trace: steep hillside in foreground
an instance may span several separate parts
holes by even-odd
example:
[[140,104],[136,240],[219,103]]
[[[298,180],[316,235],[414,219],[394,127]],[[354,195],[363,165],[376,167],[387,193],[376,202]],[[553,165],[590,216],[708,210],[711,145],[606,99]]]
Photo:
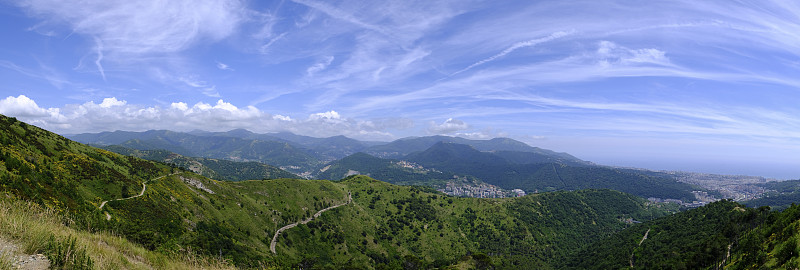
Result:
[[64,221],[69,219],[63,215],[34,203],[21,200],[7,194],[0,194],[0,248],[0,269],[15,269],[20,262],[26,262],[25,266],[30,267],[32,263],[30,259],[32,254],[43,254],[45,258],[39,258],[35,262],[41,265],[50,265],[50,269],[236,269],[232,266],[212,258],[201,258],[185,251],[167,254],[148,250],[119,236],[106,232],[89,232],[72,228],[64,225]]
[[728,253],[728,246],[734,244],[738,238],[758,224],[760,216],[757,210],[743,207],[735,202],[727,201],[720,201],[699,208],[643,223],[623,231],[590,247],[585,247],[578,253],[577,260],[565,262],[566,268],[581,269],[618,269],[632,266],[637,269],[702,269],[716,266],[724,261]]
[[5,116],[0,116],[0,182],[0,191],[10,192],[23,199],[75,213],[84,213],[80,217],[88,222],[102,217],[95,210],[101,201],[134,195],[146,180],[170,173],[172,169],[168,166],[132,157],[127,157],[74,142],[60,136]]
[[570,269],[618,269],[623,268],[646,269],[797,269],[800,265],[800,235],[800,206],[794,205],[783,211],[769,211],[768,207],[752,209],[731,201],[720,201],[695,209],[643,223],[624,230],[591,246],[586,246],[577,253],[574,260],[565,261],[560,267]]

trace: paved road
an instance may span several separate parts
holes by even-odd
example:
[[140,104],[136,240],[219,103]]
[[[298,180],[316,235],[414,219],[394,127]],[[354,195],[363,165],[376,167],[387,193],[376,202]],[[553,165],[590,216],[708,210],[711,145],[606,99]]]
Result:
[[273,254],[276,254],[276,247],[279,234],[285,230],[295,227],[300,224],[306,224],[311,221],[315,218],[319,217],[322,213],[351,203],[352,199],[350,192],[348,192],[348,200],[347,202],[332,206],[321,210],[314,214],[313,216],[301,221],[287,225],[277,230],[273,237],[270,245],[270,249]]

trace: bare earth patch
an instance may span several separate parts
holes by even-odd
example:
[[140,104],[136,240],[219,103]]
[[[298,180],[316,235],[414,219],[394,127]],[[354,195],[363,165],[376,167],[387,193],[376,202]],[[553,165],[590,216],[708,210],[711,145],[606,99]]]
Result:
[[[10,241],[0,238],[0,257],[2,261],[11,263],[11,269],[40,270],[49,269],[50,263],[44,254],[25,254],[20,251],[17,245],[16,245]],[[0,268],[7,265],[0,264]]]

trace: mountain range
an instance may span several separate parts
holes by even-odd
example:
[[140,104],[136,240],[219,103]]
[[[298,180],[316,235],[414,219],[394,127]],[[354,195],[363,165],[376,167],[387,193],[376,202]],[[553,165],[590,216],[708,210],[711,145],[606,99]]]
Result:
[[[486,183],[506,190],[519,189],[529,193],[590,188],[607,188],[624,191],[643,197],[669,198],[690,201],[695,198],[690,192],[698,188],[668,178],[598,166],[570,155],[530,146],[524,143],[506,138],[497,138],[489,140],[471,140],[457,137],[437,136],[406,138],[387,143],[363,142],[341,136],[325,138],[316,138],[285,133],[257,134],[241,129],[224,132],[208,132],[196,131],[189,133],[164,131],[128,132],[120,131],[70,136],[77,141],[97,145],[115,145],[141,151],[167,150],[183,156],[192,156],[203,159],[242,161],[255,161],[272,165],[307,178],[339,179],[354,174],[364,174],[389,183],[423,185],[441,188],[449,182],[472,184]],[[221,175],[217,177],[240,180],[239,176]],[[211,173],[205,176],[214,177]]]
[[535,154],[544,161],[583,164],[590,164],[568,154],[537,148],[509,138],[497,138],[489,140],[471,140],[457,137],[439,136],[405,138],[390,142],[378,142],[360,141],[342,136],[320,138],[298,135],[286,132],[278,133],[258,134],[242,129],[238,129],[225,132],[213,132],[195,131],[186,133],[161,130],[153,130],[142,132],[133,132],[121,131],[67,135],[71,139],[82,143],[100,145],[119,145],[139,150],[168,150],[186,156],[220,158],[243,161],[258,161],[281,167],[294,167],[293,172],[299,173],[303,170],[317,169],[318,165],[345,157],[358,152],[364,152],[378,157],[399,158],[414,152],[424,151],[439,142],[445,142],[469,145],[481,151],[509,151]]

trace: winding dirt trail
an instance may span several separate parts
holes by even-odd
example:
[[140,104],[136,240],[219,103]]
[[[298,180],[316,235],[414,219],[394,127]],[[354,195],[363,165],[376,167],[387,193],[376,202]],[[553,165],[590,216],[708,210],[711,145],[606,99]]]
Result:
[[[129,197],[124,198],[120,198],[111,200],[103,201],[99,207],[101,211],[106,204],[107,203],[111,201],[119,201],[131,199],[136,198],[142,196],[146,190],[146,184],[147,182],[156,180],[169,176],[177,174],[178,173],[171,173],[173,174],[159,176],[159,177],[143,182],[143,187],[140,193],[140,194]],[[106,216],[107,220],[111,220],[111,216],[110,214],[106,212]]]
[[352,203],[352,196],[350,192],[348,192],[348,201],[346,202],[323,209],[314,214],[313,216],[301,221],[284,226],[277,230],[273,237],[270,245],[270,249],[273,254],[277,254],[276,252],[276,248],[278,237],[282,231],[295,227],[300,224],[306,224],[311,221],[315,218],[319,217],[322,213],[348,204]]

